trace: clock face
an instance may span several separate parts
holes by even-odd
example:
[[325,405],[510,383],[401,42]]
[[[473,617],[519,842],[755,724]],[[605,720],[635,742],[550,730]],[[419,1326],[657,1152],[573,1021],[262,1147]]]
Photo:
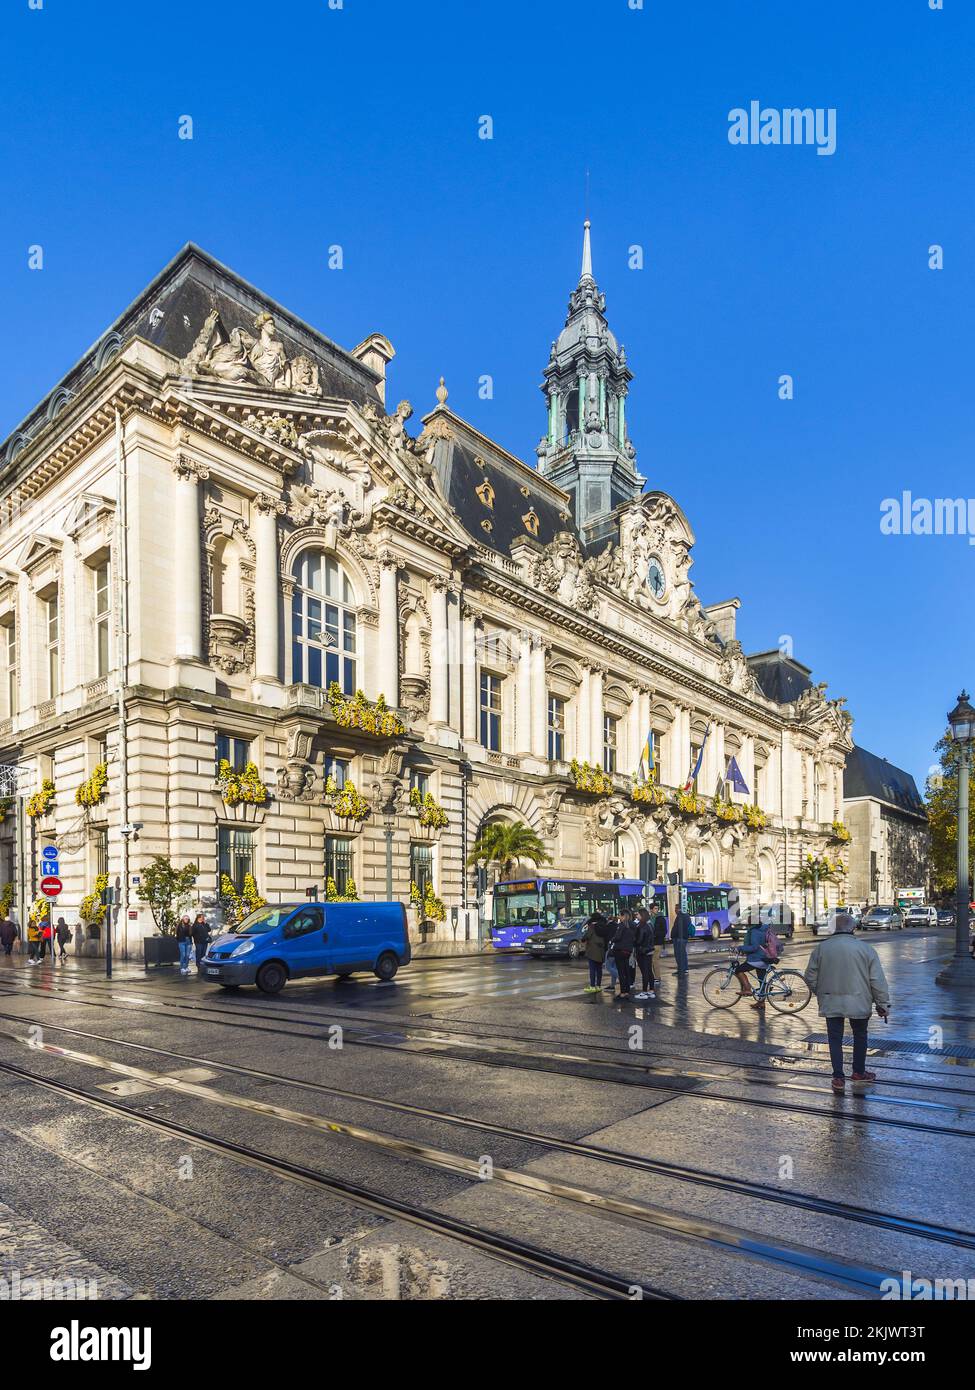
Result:
[[666,578],[661,563],[657,557],[652,557],[648,563],[647,584],[652,595],[658,600],[662,599],[666,591]]

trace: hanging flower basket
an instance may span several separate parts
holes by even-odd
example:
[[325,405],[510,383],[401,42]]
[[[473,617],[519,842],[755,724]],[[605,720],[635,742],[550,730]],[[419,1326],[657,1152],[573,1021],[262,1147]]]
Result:
[[580,763],[574,759],[570,762],[570,776],[576,791],[597,797],[607,797],[615,794],[616,788],[612,777],[601,769],[586,762]]
[[375,703],[370,702],[360,689],[352,696],[345,696],[337,682],[331,682],[326,695],[336,722],[341,728],[352,729],[379,738],[394,738],[406,732],[406,725],[386,703],[381,693]]

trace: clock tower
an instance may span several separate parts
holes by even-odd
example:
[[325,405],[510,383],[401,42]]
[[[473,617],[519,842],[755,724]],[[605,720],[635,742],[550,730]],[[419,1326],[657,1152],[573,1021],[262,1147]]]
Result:
[[636,452],[626,429],[626,401],[631,374],[626,362],[625,350],[619,346],[605,318],[605,297],[599,290],[592,272],[590,221],[585,221],[580,282],[570,296],[566,324],[552,347],[541,388],[548,404],[548,431],[537,447],[539,472],[570,495],[573,515],[584,542],[600,539],[615,508],[639,495],[646,480],[636,470]]

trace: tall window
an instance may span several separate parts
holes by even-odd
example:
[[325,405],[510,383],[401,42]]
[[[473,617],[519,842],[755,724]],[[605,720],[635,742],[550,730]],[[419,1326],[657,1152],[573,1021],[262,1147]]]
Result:
[[219,878],[221,882],[224,875],[229,878],[238,893],[243,891],[245,874],[254,874],[254,837],[252,831],[222,825],[218,829],[218,862]]
[[[694,772],[701,749],[701,744],[690,743],[690,764],[687,773],[688,778]],[[698,789],[699,774],[693,778],[692,788],[695,793]]]
[[319,551],[306,550],[296,559],[292,572],[296,582],[292,602],[292,631],[293,681],[325,688],[336,680],[345,694],[353,694],[356,688],[356,617],[352,587],[345,572],[334,558]]
[[547,747],[549,760],[558,761],[564,761],[565,749],[565,700],[549,693],[548,700],[548,734]]
[[410,853],[410,881],[416,884],[422,897],[427,887],[433,883],[433,869],[432,846],[424,843],[412,843]]
[[480,680],[480,742],[489,751],[500,751],[501,739],[501,677],[481,671]]
[[218,772],[221,761],[226,760],[234,771],[242,772],[251,758],[251,745],[249,740],[231,735],[226,733],[218,732],[216,736],[216,765]]
[[607,773],[615,773],[617,769],[617,753],[618,721],[616,717],[604,713],[603,722],[603,770]]
[[341,790],[345,785],[349,777],[350,767],[350,760],[332,757],[326,757],[324,765],[325,780],[332,778],[337,789]]
[[350,838],[328,835],[325,840],[325,877],[334,880],[338,892],[344,895],[349,880],[353,875],[353,842]]
[[415,769],[411,769],[410,774],[410,791],[416,790],[424,798],[430,789],[429,778],[429,774]]
[[59,604],[57,595],[45,600],[45,610],[48,698],[53,700],[59,693],[60,662],[59,653]]
[[93,571],[94,586],[96,677],[106,677],[109,671],[110,653],[110,563],[106,560],[97,566]]
[[8,717],[15,715],[19,709],[18,690],[17,637],[15,620],[12,616],[9,624],[4,627],[1,633],[5,663],[6,712]]

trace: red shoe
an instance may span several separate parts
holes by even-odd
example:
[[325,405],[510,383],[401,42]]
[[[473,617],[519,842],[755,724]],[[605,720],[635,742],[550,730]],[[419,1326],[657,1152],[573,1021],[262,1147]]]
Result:
[[843,1094],[845,1091],[845,1078],[842,1077],[838,1078],[833,1076],[831,1083],[833,1092],[836,1094]]
[[877,1077],[875,1073],[868,1071],[860,1073],[852,1072],[852,1082],[871,1082],[876,1081]]

